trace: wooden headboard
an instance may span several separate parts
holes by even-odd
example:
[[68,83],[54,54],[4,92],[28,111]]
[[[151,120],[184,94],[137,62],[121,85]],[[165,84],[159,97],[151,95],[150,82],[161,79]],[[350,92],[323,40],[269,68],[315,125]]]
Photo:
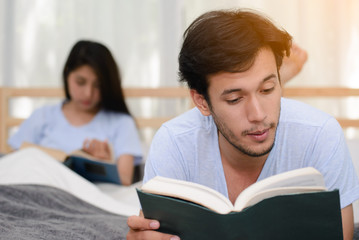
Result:
[[[6,153],[10,151],[10,147],[7,145],[7,141],[9,134],[9,129],[16,126],[20,125],[24,119],[16,118],[9,114],[10,99],[21,97],[39,98],[37,97],[54,98],[60,98],[64,96],[63,90],[60,88],[15,88],[1,87],[0,92],[0,152]],[[336,87],[329,88],[307,87],[300,88],[296,87],[294,88],[285,88],[282,94],[286,97],[295,98],[333,98],[340,97],[338,98],[359,97],[359,89]],[[126,98],[156,98],[165,99],[174,98],[187,99],[188,103],[183,111],[193,107],[190,97],[188,89],[180,87],[165,87],[161,88],[125,88],[124,93]],[[174,117],[176,115],[169,115],[162,117],[147,117],[135,116],[136,122],[139,128],[151,128],[156,129],[161,126],[162,123]],[[337,118],[337,119],[343,128],[354,127],[359,128],[359,119]]]

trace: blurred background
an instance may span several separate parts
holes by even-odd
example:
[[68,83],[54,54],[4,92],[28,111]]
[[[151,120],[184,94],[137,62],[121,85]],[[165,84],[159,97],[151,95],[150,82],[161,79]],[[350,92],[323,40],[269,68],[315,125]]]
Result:
[[177,86],[177,56],[182,40],[182,34],[188,25],[198,16],[208,10],[243,7],[260,10],[290,33],[298,44],[309,52],[309,59],[303,71],[290,85],[342,86],[359,87],[359,0],[353,0],[201,0],[45,0],[0,0],[0,47],[2,54],[0,61],[0,85],[5,86],[60,86],[62,66],[72,45],[79,39],[91,39],[102,42],[111,49],[121,68],[125,86]]
[[[178,86],[177,67],[177,57],[182,41],[182,35],[187,26],[199,15],[210,10],[242,7],[253,8],[262,12],[288,31],[293,37],[295,42],[307,51],[309,58],[302,71],[286,86],[341,86],[359,88],[359,0],[199,0],[51,0],[0,0],[0,86],[27,87],[62,87],[61,73],[66,58],[72,45],[80,39],[91,39],[105,44],[112,52],[120,67],[124,87],[145,87]],[[359,99],[324,101],[320,99],[306,100],[334,116],[359,117]],[[16,116],[27,117],[36,105],[21,98],[12,110]],[[140,108],[132,107],[135,115],[140,111],[146,114],[160,114],[169,108],[160,107],[150,107],[142,104]],[[350,138],[358,137],[357,130],[348,129],[345,134]],[[179,112],[177,107],[169,110]]]

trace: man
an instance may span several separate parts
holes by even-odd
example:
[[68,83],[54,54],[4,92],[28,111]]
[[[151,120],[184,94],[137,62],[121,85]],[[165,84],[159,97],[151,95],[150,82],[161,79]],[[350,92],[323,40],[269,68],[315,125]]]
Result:
[[[267,19],[254,12],[239,10],[237,11],[217,11],[206,13],[194,21],[185,32],[185,39],[179,56],[180,80],[187,82],[196,108],[164,124],[154,137],[146,164],[144,182],[158,175],[195,182],[208,186],[222,193],[233,202],[242,191],[255,182],[275,174],[302,167],[311,166],[320,171],[324,176],[328,189],[340,189],[344,239],[353,239],[353,214],[352,203],[359,198],[359,183],[352,164],[350,155],[340,126],[334,118],[307,105],[291,100],[281,98],[281,87],[279,71],[284,55],[289,55],[291,44],[291,36],[283,30],[279,29]],[[179,239],[178,237],[153,231],[159,227],[159,221],[146,219],[141,215],[128,218],[129,229],[128,239]]]

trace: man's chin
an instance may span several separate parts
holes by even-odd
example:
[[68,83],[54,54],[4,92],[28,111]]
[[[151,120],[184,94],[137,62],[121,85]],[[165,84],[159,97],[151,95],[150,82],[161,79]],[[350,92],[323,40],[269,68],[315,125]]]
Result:
[[258,148],[241,148],[243,147],[236,148],[245,154],[252,157],[261,157],[267,155],[272,149],[274,145],[274,143],[273,142],[270,146],[263,148],[264,147]]

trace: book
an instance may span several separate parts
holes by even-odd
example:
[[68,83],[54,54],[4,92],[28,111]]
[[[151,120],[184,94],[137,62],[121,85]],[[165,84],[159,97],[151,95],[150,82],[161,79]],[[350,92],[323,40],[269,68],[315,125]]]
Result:
[[275,175],[254,183],[242,192],[233,204],[224,196],[215,190],[199,184],[157,176],[144,184],[137,192],[145,218],[160,220],[160,227],[159,231],[177,235],[182,239],[312,239],[342,239],[341,208],[340,210],[339,190],[328,191],[325,187],[323,176],[313,168],[302,168]]
[[86,179],[93,182],[106,182],[118,184],[122,184],[121,183],[117,168],[117,165],[115,161],[113,152],[111,149],[111,157],[110,161],[106,161],[97,159],[91,155],[80,149],[72,152],[68,154],[60,150],[41,146],[27,142],[25,142],[21,145],[20,149],[30,147],[34,147],[43,151],[57,160],[61,162],[68,167]]
[[232,211],[240,211],[249,206],[259,202],[263,199],[279,195],[303,192],[316,192],[326,190],[323,177],[320,172],[313,168],[309,167],[295,170],[275,175],[253,184],[244,190],[237,198],[233,206],[228,198],[216,191],[203,185],[191,182],[157,176],[142,186],[142,191],[150,193],[169,196],[179,198],[199,204],[219,213],[226,214]]

